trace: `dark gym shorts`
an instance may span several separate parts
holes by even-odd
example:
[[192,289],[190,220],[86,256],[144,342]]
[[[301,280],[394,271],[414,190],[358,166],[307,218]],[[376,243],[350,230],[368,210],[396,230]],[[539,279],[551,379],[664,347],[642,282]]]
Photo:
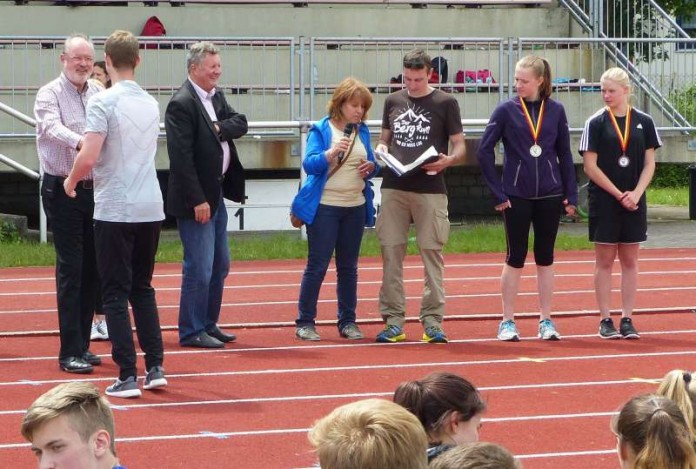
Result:
[[647,238],[647,214],[644,210],[640,210],[633,212],[622,210],[617,212],[595,216],[590,216],[588,225],[589,231],[589,240],[594,243],[611,244],[617,244],[621,243],[625,244],[645,242]]

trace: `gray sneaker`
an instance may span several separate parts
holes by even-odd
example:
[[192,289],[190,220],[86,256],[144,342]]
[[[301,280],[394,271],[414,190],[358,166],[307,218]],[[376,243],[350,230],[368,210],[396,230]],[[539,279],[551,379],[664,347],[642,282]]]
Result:
[[148,390],[164,387],[168,384],[164,374],[164,369],[160,366],[153,366],[147,373],[144,382],[143,389]]
[[363,339],[364,337],[363,333],[360,330],[356,323],[351,323],[347,325],[340,331],[340,335],[346,339],[355,340]]
[[123,381],[117,379],[115,383],[105,389],[105,393],[109,396],[123,398],[130,398],[139,397],[142,395],[135,376],[131,376]]
[[304,326],[296,328],[296,337],[301,340],[310,341],[320,341],[320,336],[317,332],[314,326]]
[[98,321],[93,323],[91,327],[90,338],[91,341],[105,340],[109,339],[107,326],[105,321]]

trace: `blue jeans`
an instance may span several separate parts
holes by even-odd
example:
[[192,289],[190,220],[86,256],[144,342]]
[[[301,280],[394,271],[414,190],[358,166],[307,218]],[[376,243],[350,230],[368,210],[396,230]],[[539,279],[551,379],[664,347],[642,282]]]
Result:
[[221,195],[221,199],[217,209],[208,222],[204,224],[199,223],[192,219],[177,218],[177,224],[184,251],[179,317],[179,338],[181,342],[198,334],[212,329],[219,320],[225,278],[229,274],[230,262],[227,231],[227,212]]
[[319,205],[313,224],[307,225],[308,247],[308,261],[302,280],[298,305],[299,316],[296,322],[297,327],[314,326],[317,314],[317,302],[321,286],[334,250],[337,275],[338,321],[339,332],[348,324],[355,323],[357,299],[357,268],[359,253],[365,222],[365,204],[355,207],[343,207]]

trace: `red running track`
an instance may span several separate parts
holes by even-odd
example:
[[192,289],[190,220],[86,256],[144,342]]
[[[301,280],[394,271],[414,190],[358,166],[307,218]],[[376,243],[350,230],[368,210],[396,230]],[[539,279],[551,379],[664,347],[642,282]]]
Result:
[[[616,468],[615,440],[609,429],[610,416],[633,394],[655,390],[657,380],[672,368],[694,368],[696,327],[692,312],[696,301],[693,273],[696,269],[696,249],[642,250],[636,323],[643,336],[639,341],[603,341],[596,336],[597,321],[592,283],[593,262],[591,252],[562,253],[558,256],[554,309],[563,341],[547,344],[536,339],[534,266],[527,267],[522,285],[519,325],[524,341],[504,344],[493,339],[501,310],[498,293],[501,255],[447,255],[446,279],[449,345],[420,344],[421,326],[412,320],[407,325],[408,342],[397,344],[376,344],[371,340],[381,328],[376,301],[381,276],[379,259],[360,259],[359,314],[367,340],[350,342],[339,338],[335,326],[335,274],[328,274],[319,311],[321,342],[311,344],[295,341],[292,324],[303,265],[301,261],[234,263],[223,301],[222,321],[235,325],[238,342],[224,350],[203,351],[179,348],[175,330],[180,266],[157,265],[155,282],[165,333],[165,366],[170,385],[160,392],[146,391],[139,400],[110,399],[115,408],[119,457],[129,467],[166,468],[292,468],[312,466],[315,460],[305,435],[312,422],[340,404],[367,397],[389,398],[398,384],[436,370],[454,371],[473,381],[482,391],[489,405],[481,439],[501,443],[522,459],[525,468]],[[55,356],[57,348],[54,280],[51,269],[8,269],[0,271],[0,386],[3,397],[0,407],[0,460],[16,467],[32,467],[34,458],[18,431],[23,412],[35,397],[56,384],[71,379],[88,379],[104,389],[118,372],[109,358],[109,343],[93,343],[92,350],[106,359],[93,375],[78,377],[59,372]],[[406,271],[409,318],[416,318],[421,287],[422,267],[417,257],[408,257]]]

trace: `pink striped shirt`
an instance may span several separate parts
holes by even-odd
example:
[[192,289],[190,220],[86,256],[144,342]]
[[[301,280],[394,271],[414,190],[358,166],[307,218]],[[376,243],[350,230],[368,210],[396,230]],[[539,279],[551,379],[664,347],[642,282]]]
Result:
[[[61,75],[41,88],[37,94],[34,109],[34,113],[37,124],[36,128],[37,136],[37,149],[42,171],[49,174],[60,177],[66,177],[70,172],[77,153],[77,146],[84,133],[86,122],[86,105],[90,97],[101,90],[88,82],[80,94],[77,89],[62,72]],[[84,179],[92,179],[91,173]]]

